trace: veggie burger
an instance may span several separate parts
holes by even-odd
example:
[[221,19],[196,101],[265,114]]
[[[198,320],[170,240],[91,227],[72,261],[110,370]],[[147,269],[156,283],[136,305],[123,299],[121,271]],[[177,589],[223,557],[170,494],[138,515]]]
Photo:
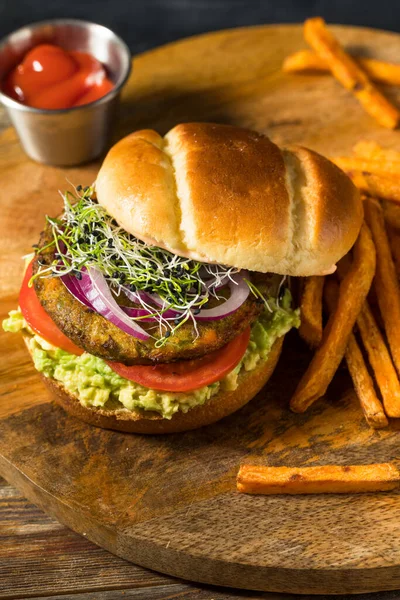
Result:
[[17,309],[2,324],[7,331],[22,331],[36,368],[67,411],[96,426],[139,433],[162,433],[182,431],[209,424],[241,408],[265,385],[278,360],[284,335],[299,324],[299,314],[292,302],[289,278],[332,273],[338,260],[352,247],[362,223],[362,205],[357,190],[345,174],[325,158],[305,148],[280,149],[265,136],[237,127],[202,123],[176,125],[164,138],[152,130],[137,131],[118,142],[106,157],[94,185],[65,193],[63,213],[56,218],[49,218],[33,256],[28,261]]

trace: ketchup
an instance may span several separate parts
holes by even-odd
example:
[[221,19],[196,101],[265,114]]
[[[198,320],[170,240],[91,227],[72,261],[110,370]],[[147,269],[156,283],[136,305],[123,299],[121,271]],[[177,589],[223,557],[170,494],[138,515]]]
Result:
[[87,53],[76,51],[66,51],[59,46],[48,44],[41,44],[29,51],[25,56],[22,62],[9,73],[2,86],[2,91],[15,100],[29,106],[44,109],[64,109],[82,105],[98,100],[110,91],[114,86],[108,77],[104,67],[97,59]]

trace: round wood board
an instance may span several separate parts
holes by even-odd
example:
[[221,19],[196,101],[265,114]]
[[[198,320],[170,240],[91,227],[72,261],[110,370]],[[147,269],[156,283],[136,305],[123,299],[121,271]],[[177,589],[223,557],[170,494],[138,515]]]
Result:
[[[294,332],[286,338],[283,357],[267,388],[242,410],[212,427],[189,433],[162,437],[144,437],[99,430],[68,416],[52,402],[24,349],[20,336],[1,333],[0,472],[40,506],[77,531],[116,554],[138,564],[193,581],[258,590],[299,593],[352,593],[400,588],[400,497],[396,492],[382,494],[273,497],[237,495],[234,478],[241,462],[275,465],[347,464],[389,461],[398,457],[399,421],[382,431],[371,430],[365,423],[344,367],[339,371],[326,396],[304,415],[291,414],[287,402],[310,356]],[[328,75],[283,75],[280,68],[284,56],[304,46],[301,25],[239,29],[211,34],[169,45],[138,57],[123,98],[117,138],[137,128],[152,127],[163,133],[178,122],[196,120],[232,123],[268,133],[277,143],[301,143],[328,155],[347,152],[360,137],[376,139],[385,145],[400,148],[399,133],[383,130],[365,114],[356,101]],[[25,158],[11,128],[0,136],[1,212],[0,252],[3,259],[0,282],[3,313],[16,306],[22,267],[21,257],[37,239],[45,213],[56,214],[61,206],[57,190],[67,187],[66,179],[86,185],[94,180],[98,164],[65,170],[38,165]],[[350,27],[334,27],[334,31],[349,48],[376,57],[396,61],[400,55],[400,35]],[[387,89],[387,93],[400,104],[400,89]]]

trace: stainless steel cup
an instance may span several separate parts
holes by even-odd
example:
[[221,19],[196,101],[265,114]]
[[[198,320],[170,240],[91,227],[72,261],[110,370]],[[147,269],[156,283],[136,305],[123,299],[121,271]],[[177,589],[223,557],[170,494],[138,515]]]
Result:
[[89,104],[69,109],[55,110],[38,109],[23,105],[0,92],[0,100],[6,108],[26,153],[35,161],[58,166],[67,166],[76,165],[96,158],[106,147],[119,99],[120,92],[130,73],[131,65],[131,56],[128,47],[117,35],[104,26],[79,20],[67,19],[58,19],[31,24],[18,30],[7,37],[0,42],[0,82],[31,48],[41,43],[54,43],[68,50],[76,50],[88,52],[104,64],[115,87],[102,98]]

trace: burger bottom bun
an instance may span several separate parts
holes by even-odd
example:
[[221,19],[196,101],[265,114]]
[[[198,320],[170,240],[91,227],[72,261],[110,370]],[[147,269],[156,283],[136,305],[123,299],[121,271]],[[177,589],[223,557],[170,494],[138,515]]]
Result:
[[[233,391],[220,391],[203,405],[192,408],[187,413],[179,412],[175,413],[171,419],[166,419],[155,412],[146,411],[108,410],[96,407],[86,407],[81,404],[77,396],[68,392],[60,382],[42,375],[43,381],[51,391],[57,403],[69,413],[87,423],[98,427],[125,432],[144,434],[160,434],[173,433],[191,430],[213,423],[231,414],[241,408],[259,392],[271,376],[279,359],[283,341],[283,337],[275,341],[267,359],[260,362],[253,371],[241,371],[238,378],[238,387]],[[24,335],[24,340],[29,350],[29,335]]]

